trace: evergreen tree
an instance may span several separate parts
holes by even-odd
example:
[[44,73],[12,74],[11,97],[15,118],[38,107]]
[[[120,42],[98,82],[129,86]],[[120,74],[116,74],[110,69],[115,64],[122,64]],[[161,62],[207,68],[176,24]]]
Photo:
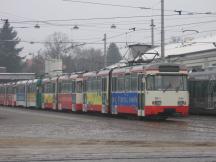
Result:
[[15,31],[14,31],[13,27],[11,27],[9,22],[6,20],[2,28],[0,28],[0,66],[5,67],[6,67],[8,72],[20,72],[22,67],[22,59],[19,55],[20,51],[21,53],[22,48],[17,48],[16,46],[19,44],[20,40],[17,36],[17,32]]
[[111,43],[108,48],[107,55],[107,66],[114,64],[118,62],[122,59],[122,57],[116,44],[115,43]]

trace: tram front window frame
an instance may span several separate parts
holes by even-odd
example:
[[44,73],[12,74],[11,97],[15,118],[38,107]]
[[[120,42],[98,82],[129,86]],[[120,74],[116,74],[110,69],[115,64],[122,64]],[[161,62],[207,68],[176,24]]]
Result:
[[149,91],[188,91],[187,80],[187,75],[172,74],[157,74],[155,75],[148,75],[146,78],[146,89]]

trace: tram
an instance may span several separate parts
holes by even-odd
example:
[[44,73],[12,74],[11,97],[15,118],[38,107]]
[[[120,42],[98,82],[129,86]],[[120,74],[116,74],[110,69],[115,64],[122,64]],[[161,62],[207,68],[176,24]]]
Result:
[[[70,111],[93,112],[116,115],[121,114],[127,114],[140,117],[165,119],[171,116],[179,115],[180,116],[187,116],[189,109],[189,96],[187,84],[187,79],[188,75],[187,70],[184,66],[176,64],[166,63],[153,63],[149,64],[142,64],[130,66],[110,68],[101,69],[103,70],[81,73],[77,73],[50,78],[46,78],[24,81],[20,81],[15,84],[16,90],[16,105],[24,107],[33,107],[60,111],[65,110]],[[0,84],[0,104],[6,104],[2,101],[7,94],[6,87],[10,87],[14,84]]]
[[187,69],[183,66],[172,64],[163,64],[159,63],[157,64],[150,64],[131,67],[119,68],[113,70],[112,75],[111,103],[111,111],[116,114],[121,113],[125,113],[134,114],[138,116],[145,117],[159,117],[166,118],[173,115],[177,114],[183,116],[188,116],[189,94],[187,88]]

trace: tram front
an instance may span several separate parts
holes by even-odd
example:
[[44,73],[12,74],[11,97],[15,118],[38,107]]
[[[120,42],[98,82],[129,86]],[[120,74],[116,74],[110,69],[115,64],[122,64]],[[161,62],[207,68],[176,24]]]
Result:
[[175,115],[186,116],[188,115],[189,103],[189,94],[187,86],[187,69],[183,66],[175,64],[171,64],[166,63],[162,64],[157,64],[146,67],[145,72],[146,79],[145,100],[144,112],[145,116],[161,116],[166,117]]

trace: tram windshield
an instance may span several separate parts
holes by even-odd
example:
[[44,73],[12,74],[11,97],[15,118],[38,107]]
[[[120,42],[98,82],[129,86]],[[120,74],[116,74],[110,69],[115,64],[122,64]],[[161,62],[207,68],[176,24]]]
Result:
[[185,75],[150,75],[148,76],[147,77],[147,85],[146,89],[149,90],[154,90],[171,91],[186,91],[187,89],[187,76]]

